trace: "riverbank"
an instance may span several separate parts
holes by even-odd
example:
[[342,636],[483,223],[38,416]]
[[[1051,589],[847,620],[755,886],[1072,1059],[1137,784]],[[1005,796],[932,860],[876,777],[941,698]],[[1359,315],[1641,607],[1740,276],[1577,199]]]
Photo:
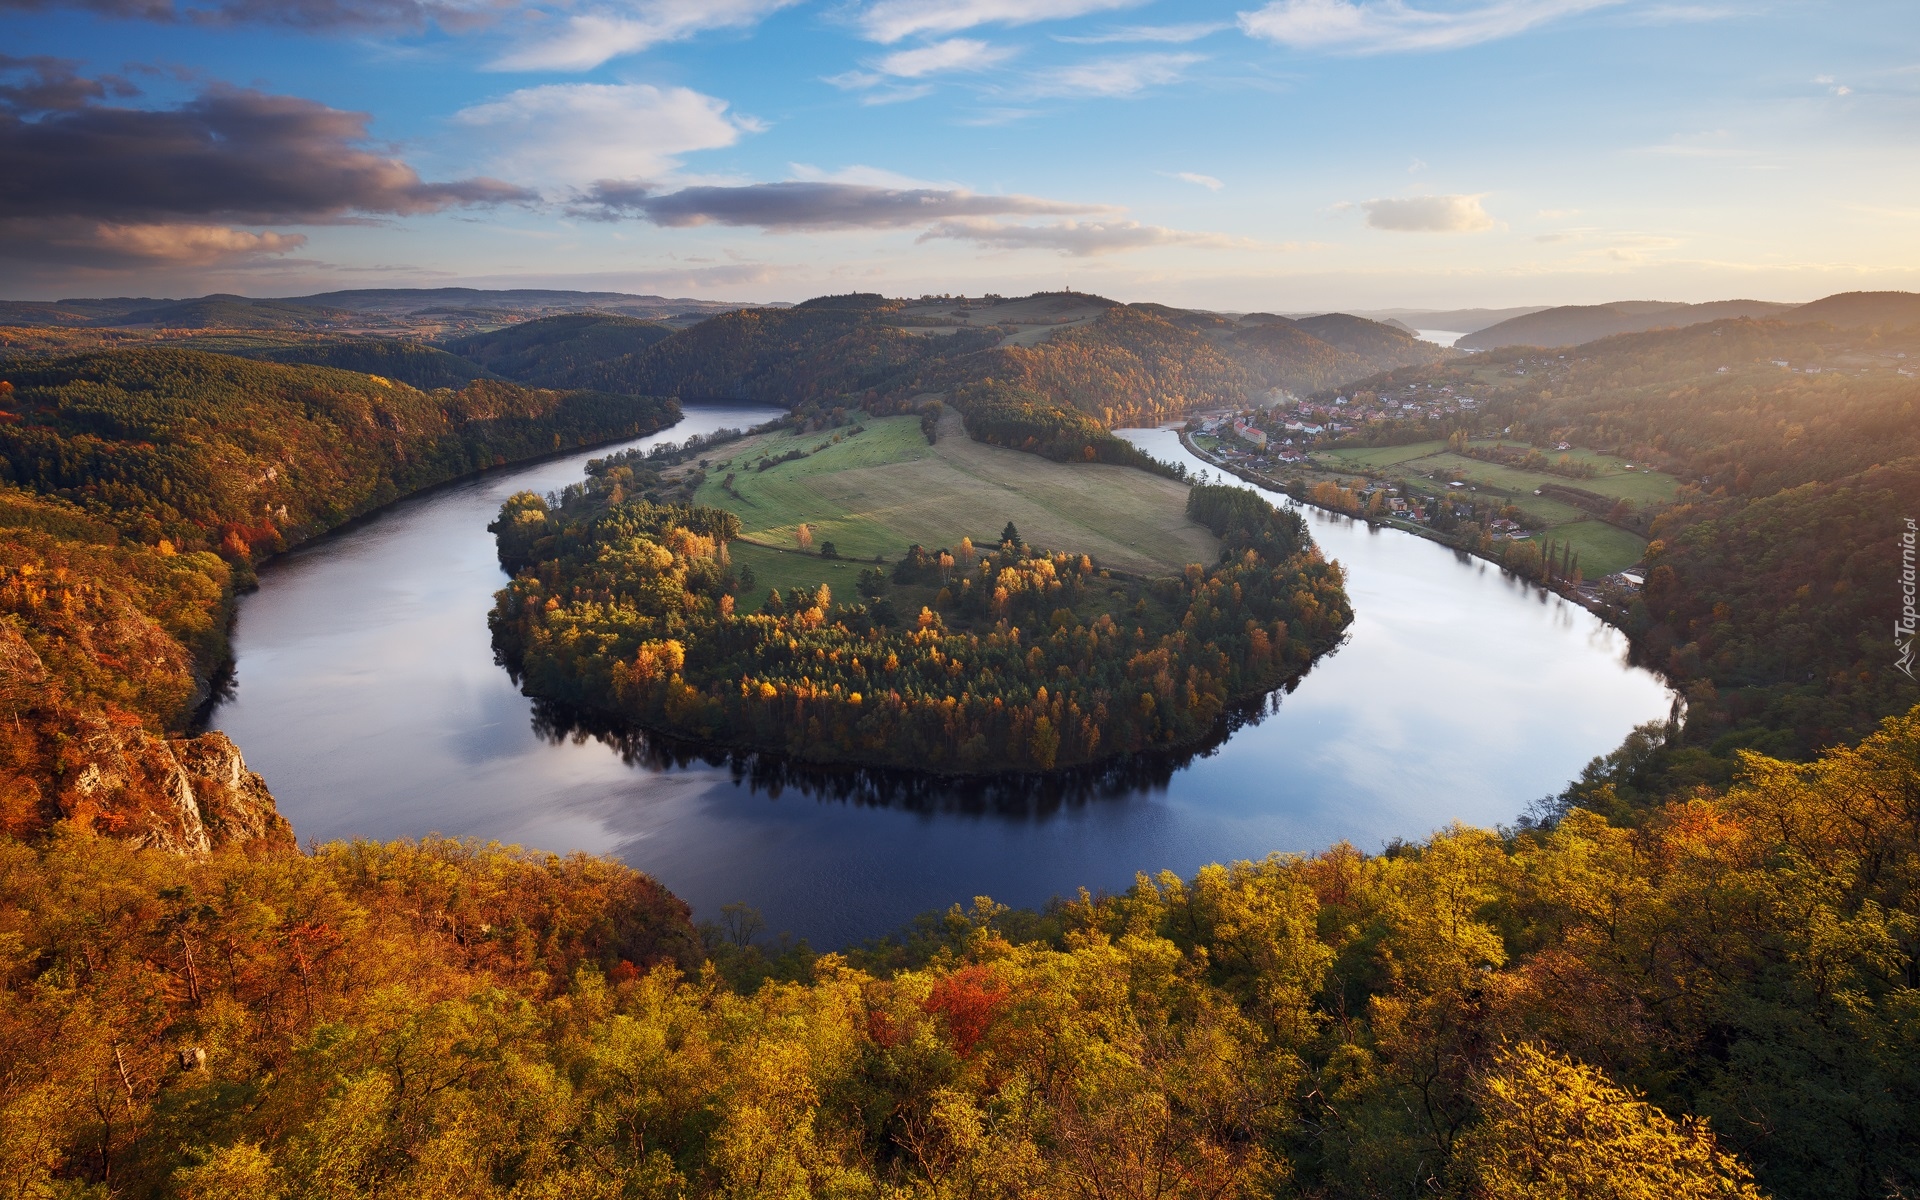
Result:
[[323,368],[271,364],[200,351],[146,348],[9,363],[10,421],[0,425],[0,456],[10,464],[9,484],[0,494],[0,649],[32,683],[2,709],[14,734],[0,755],[0,827],[27,837],[63,820],[155,844],[200,848],[270,827],[272,800],[245,775],[234,747],[216,734],[198,734],[234,665],[231,643],[238,600],[257,583],[256,566],[415,494],[487,470],[644,435],[682,419],[674,400],[542,390],[492,380],[430,393],[376,376]]
[[[243,746],[302,840],[417,838],[427,831],[555,851],[612,854],[653,875],[707,918],[740,901],[819,947],[847,946],[979,893],[1025,907],[1086,887],[1118,893],[1141,868],[1191,873],[1208,862],[1349,842],[1371,850],[1395,839],[1416,840],[1454,819],[1482,827],[1513,820],[1536,796],[1559,791],[1579,764],[1612,750],[1635,724],[1665,716],[1671,699],[1656,678],[1624,662],[1625,640],[1584,610],[1539,597],[1481,562],[1424,542],[1369,536],[1366,526],[1308,514],[1321,553],[1340,562],[1356,618],[1343,645],[1319,660],[1295,691],[1275,693],[1224,742],[1143,772],[1077,776],[1058,787],[983,788],[964,780],[835,770],[771,771],[701,747],[642,742],[581,728],[527,697],[494,659],[485,618],[505,580],[487,524],[512,493],[563,491],[602,450],[472,478],[396,504],[345,534],[316,540],[262,570],[261,589],[242,598],[234,635],[238,687],[210,719]],[[683,424],[637,443],[636,448],[761,419],[749,405],[734,411],[690,407]],[[1137,440],[1143,449],[1199,469],[1168,431]]]

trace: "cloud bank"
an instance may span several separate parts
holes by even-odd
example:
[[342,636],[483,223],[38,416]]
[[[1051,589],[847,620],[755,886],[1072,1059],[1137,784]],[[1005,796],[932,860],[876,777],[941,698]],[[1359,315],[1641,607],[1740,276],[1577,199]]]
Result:
[[1035,225],[963,218],[939,222],[915,240],[922,243],[937,240],[961,240],[996,249],[1017,250],[1033,249],[1052,250],[1071,257],[1086,257],[1171,245],[1241,249],[1261,247],[1259,242],[1227,235],[1177,230],[1130,220],[1094,221],[1066,221]]
[[0,0],[0,13],[75,10],[116,18],[217,26],[257,24],[315,31],[334,30],[352,31],[415,30],[433,23],[454,30],[482,24],[498,12],[514,6],[511,0]]
[[1076,215],[1114,211],[1106,206],[1067,203],[1020,195],[982,195],[962,189],[917,188],[905,189],[850,183],[804,180],[734,186],[696,186],[663,193],[644,183],[599,181],[576,202],[576,212],[605,219],[637,217],[662,226],[684,227],[712,224],[775,231],[877,229],[908,227],[938,220],[1009,215]]
[[371,215],[414,216],[455,207],[528,200],[532,194],[494,179],[474,178],[438,183],[424,181],[404,161],[366,148],[369,114],[338,110],[303,99],[217,85],[173,109],[142,109],[108,104],[104,97],[129,91],[125,85],[81,78],[63,61],[0,61],[0,213],[0,257],[196,261],[283,251],[300,243],[295,235],[244,232],[217,224],[318,223]]

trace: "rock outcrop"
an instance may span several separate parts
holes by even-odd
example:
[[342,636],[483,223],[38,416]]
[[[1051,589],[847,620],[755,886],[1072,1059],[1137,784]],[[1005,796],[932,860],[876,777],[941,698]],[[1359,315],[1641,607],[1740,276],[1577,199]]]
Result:
[[77,767],[64,771],[56,802],[62,816],[141,844],[186,854],[204,854],[218,848],[254,844],[259,848],[294,848],[292,828],[280,814],[261,776],[247,769],[238,749],[224,733],[212,732],[189,738],[161,738],[141,729],[95,719],[79,732],[69,752]]
[[[247,769],[237,747],[221,732],[188,737],[158,734],[135,712],[111,699],[70,697],[17,622],[0,618],[0,834],[31,838],[62,820],[172,852],[197,855],[233,845],[261,849],[294,849],[294,835],[260,776]],[[138,627],[128,634],[119,621],[103,636],[98,629],[71,628],[43,619],[49,641],[70,651],[77,646],[101,655],[111,649],[119,659],[154,650]]]

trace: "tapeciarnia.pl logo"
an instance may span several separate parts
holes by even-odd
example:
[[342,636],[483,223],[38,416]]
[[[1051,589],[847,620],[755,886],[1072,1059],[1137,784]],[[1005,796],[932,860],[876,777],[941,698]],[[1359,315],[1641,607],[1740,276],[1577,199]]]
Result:
[[1902,554],[1902,567],[1900,578],[1902,597],[1902,608],[1895,625],[1895,647],[1899,656],[1895,667],[1915,680],[1916,627],[1920,624],[1920,613],[1916,613],[1916,541],[1920,534],[1915,518],[1905,518],[1905,528],[1901,536]]

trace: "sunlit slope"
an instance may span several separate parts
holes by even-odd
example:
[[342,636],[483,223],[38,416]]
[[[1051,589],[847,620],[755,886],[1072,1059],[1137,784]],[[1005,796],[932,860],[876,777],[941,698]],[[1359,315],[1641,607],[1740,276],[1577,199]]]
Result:
[[[696,502],[726,508],[740,515],[746,540],[794,549],[798,526],[807,523],[815,549],[830,541],[843,558],[898,557],[912,543],[934,548],[957,545],[962,536],[995,543],[1008,520],[1034,545],[1088,554],[1102,565],[1140,574],[1176,574],[1188,563],[1217,560],[1219,542],[1185,515],[1186,485],[1130,468],[1097,464],[1057,464],[1033,455],[980,444],[967,438],[956,415],[947,414],[936,445],[928,446],[915,417],[870,420],[861,434],[777,432],[718,450]],[[756,464],[798,450],[810,456],[759,471]]]

